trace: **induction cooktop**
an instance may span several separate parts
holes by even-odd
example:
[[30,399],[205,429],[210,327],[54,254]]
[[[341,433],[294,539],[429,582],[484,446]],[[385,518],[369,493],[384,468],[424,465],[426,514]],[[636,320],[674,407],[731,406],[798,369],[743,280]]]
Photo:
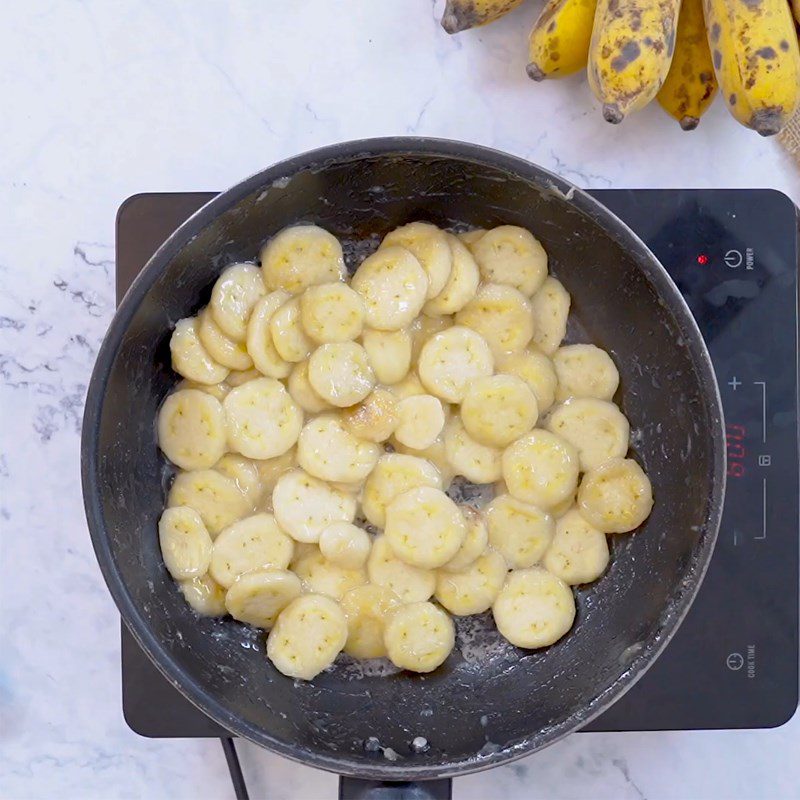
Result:
[[[771,190],[701,190],[598,190],[590,193],[630,225],[661,260],[684,296],[708,344],[721,391],[727,425],[728,487],[719,539],[708,573],[693,607],[669,646],[643,678],[607,711],[583,730],[596,731],[761,728],[780,726],[793,716],[798,704],[798,286],[798,211],[788,197]],[[152,664],[122,625],[123,713],[132,730],[149,737],[217,737],[228,733],[188,702]],[[118,302],[151,255],[175,228],[216,193],[158,193],[134,195],[121,206],[117,220],[116,290]]]

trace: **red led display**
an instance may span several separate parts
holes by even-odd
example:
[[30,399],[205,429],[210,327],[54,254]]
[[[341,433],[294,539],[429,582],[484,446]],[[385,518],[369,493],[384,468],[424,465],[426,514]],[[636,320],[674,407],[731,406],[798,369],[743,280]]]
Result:
[[728,424],[726,428],[727,476],[738,478],[743,477],[745,473],[745,465],[744,461],[746,453],[745,443],[746,429],[743,425],[735,424]]
[[697,263],[701,265],[706,265],[709,261],[709,257],[705,254],[699,254],[697,257]]

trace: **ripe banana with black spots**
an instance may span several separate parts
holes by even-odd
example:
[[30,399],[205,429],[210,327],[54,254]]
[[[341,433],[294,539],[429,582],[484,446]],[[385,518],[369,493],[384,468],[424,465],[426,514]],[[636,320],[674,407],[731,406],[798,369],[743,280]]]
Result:
[[702,0],[682,0],[677,30],[676,48],[668,75],[657,97],[662,108],[679,122],[682,129],[688,131],[696,128],[702,115],[712,103],[718,89],[705,27]]
[[522,4],[523,0],[447,0],[441,23],[446,33],[453,34],[492,22]]
[[786,0],[704,0],[705,19],[713,63],[722,93],[731,113],[739,122],[765,136],[777,134],[792,116],[800,101],[800,50],[790,7]]
[[675,36],[680,0],[599,0],[589,53],[588,70],[589,83],[595,95],[603,103],[603,116],[609,122],[617,124],[631,113],[644,107],[655,97],[667,76],[675,44]]
[[528,75],[534,80],[563,77],[584,69],[587,63],[597,0],[549,0],[533,27],[529,39],[529,63],[527,67]]

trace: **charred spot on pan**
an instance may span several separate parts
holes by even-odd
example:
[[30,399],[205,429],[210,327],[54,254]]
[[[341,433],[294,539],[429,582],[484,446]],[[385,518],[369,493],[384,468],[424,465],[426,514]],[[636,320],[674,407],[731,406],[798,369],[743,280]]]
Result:
[[761,48],[756,51],[756,55],[766,60],[772,60],[777,58],[777,54],[774,48],[770,46],[766,46]]
[[713,63],[715,68],[718,69],[722,66],[722,59],[721,52],[715,49],[713,52]]
[[611,62],[611,68],[616,72],[621,72],[641,55],[641,49],[637,41],[627,42],[623,47],[619,56],[615,57]]

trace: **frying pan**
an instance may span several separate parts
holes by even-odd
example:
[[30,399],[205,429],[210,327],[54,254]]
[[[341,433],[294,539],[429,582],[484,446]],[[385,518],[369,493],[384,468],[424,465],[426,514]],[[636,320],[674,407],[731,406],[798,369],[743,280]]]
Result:
[[[86,512],[96,554],[107,584],[131,633],[164,675],[194,704],[230,731],[288,758],[346,776],[342,796],[376,796],[373,792],[404,791],[410,796],[448,796],[449,778],[503,764],[551,744],[594,718],[636,681],[666,645],[691,605],[711,556],[721,514],[725,479],[722,408],[709,355],[696,325],[674,284],[646,246],[617,218],[581,190],[529,162],[477,146],[440,140],[391,138],[337,144],[278,163],[216,197],[179,228],[155,254],[124,297],[100,350],[88,392],[82,439],[82,476]],[[294,682],[278,673],[266,659],[263,633],[229,619],[196,618],[167,573],[160,555],[156,529],[171,474],[157,447],[154,422],[160,403],[176,382],[167,346],[173,324],[207,303],[211,286],[225,264],[254,258],[265,240],[288,224],[314,221],[342,239],[352,269],[365,252],[360,242],[376,239],[397,225],[420,218],[441,226],[517,224],[532,230],[548,251],[551,269],[574,299],[569,339],[591,341],[611,352],[622,376],[617,399],[631,423],[634,454],[648,472],[654,486],[655,508],[641,531],[612,538],[612,561],[602,580],[576,590],[577,616],[573,632],[551,647],[533,652],[517,649],[500,638],[487,615],[458,621],[457,647],[442,667],[428,675],[415,675],[340,656],[335,667],[309,682]]]

